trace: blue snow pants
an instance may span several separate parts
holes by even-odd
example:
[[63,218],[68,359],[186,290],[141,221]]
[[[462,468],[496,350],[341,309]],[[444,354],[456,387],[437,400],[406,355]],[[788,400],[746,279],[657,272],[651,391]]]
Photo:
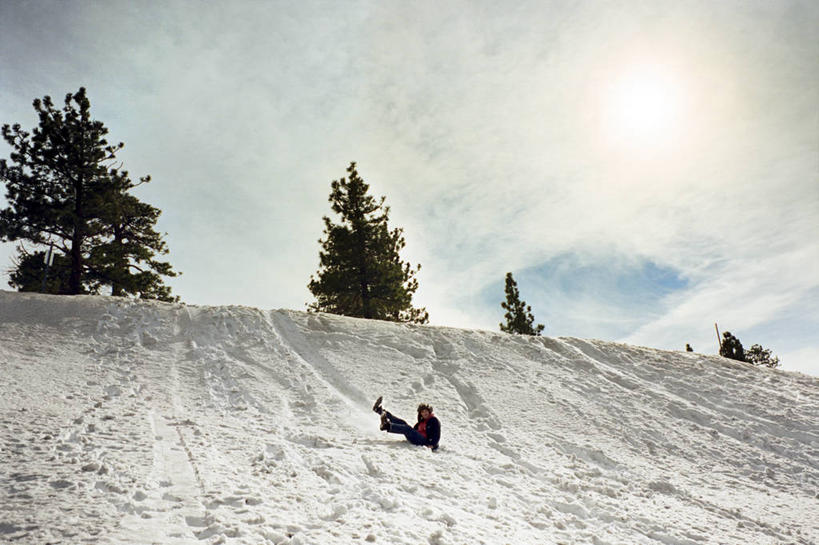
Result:
[[426,437],[416,430],[405,421],[386,411],[385,412],[390,425],[388,433],[403,434],[409,442],[415,445],[426,445],[427,443]]

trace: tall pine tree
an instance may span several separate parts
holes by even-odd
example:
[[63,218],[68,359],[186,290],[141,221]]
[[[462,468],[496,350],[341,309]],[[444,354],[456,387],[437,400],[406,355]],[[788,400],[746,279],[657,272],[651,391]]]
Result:
[[389,229],[388,224],[389,207],[384,205],[385,196],[377,200],[368,194],[369,186],[357,173],[355,161],[347,168],[348,177],[333,181],[329,199],[332,211],[340,216],[340,223],[335,223],[328,217],[324,217],[324,239],[318,242],[323,246],[319,253],[320,267],[315,277],[311,276],[308,286],[316,301],[308,306],[309,310],[380,320],[422,323],[428,322],[428,314],[425,309],[412,307],[412,297],[419,285],[415,276],[421,265],[414,268],[402,260],[399,253],[406,246],[402,228]]
[[[33,104],[39,118],[39,126],[28,132],[21,129],[19,124],[2,126],[2,136],[12,148],[11,162],[0,160],[0,180],[6,184],[8,208],[0,211],[0,241],[27,241],[37,247],[53,244],[57,253],[55,263],[59,264],[54,280],[45,287],[69,294],[97,293],[103,283],[110,285],[115,294],[131,293],[147,297],[170,299],[170,289],[162,285],[160,275],[175,276],[169,265],[152,259],[156,252],[165,253],[164,244],[153,230],[158,211],[125,193],[134,186],[126,173],[111,167],[124,144],[110,145],[105,138],[108,132],[104,124],[91,118],[90,102],[83,87],[76,93],[66,95],[63,109],[57,109],[49,96],[34,100]],[[19,257],[10,284],[21,289],[33,289],[31,276],[43,267],[37,257],[42,252],[27,250],[19,245]],[[133,227],[128,234],[117,239],[117,228],[129,223]],[[136,273],[129,272],[135,264],[140,268]]]
[[539,336],[545,327],[542,324],[534,325],[534,317],[531,311],[531,306],[526,305],[520,298],[519,290],[511,272],[506,274],[506,283],[505,287],[506,301],[501,303],[502,308],[507,311],[505,314],[506,323],[499,323],[502,332],[528,335]]

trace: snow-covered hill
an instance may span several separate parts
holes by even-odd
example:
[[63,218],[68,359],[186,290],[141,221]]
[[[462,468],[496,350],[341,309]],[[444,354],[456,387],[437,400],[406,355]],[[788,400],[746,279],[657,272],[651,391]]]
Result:
[[[570,338],[529,338],[489,332],[394,324],[281,310],[267,311],[242,307],[200,307],[138,302],[102,297],[58,297],[0,292],[0,542],[38,543],[513,544],[659,544],[663,545],[817,543],[819,534],[819,378],[753,367],[715,357]],[[437,454],[379,431],[371,402],[382,393],[388,409],[412,421],[418,401],[431,402],[442,423],[442,447]]]

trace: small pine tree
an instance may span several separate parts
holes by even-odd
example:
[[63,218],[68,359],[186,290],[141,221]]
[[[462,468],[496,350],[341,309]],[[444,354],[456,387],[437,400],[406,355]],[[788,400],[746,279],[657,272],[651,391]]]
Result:
[[687,343],[686,346],[686,352],[694,352],[694,351],[690,344]]
[[[41,292],[53,294],[64,293],[68,292],[68,284],[70,276],[71,264],[69,258],[57,252],[54,253],[53,260],[46,277],[45,251],[36,251],[30,252],[22,245],[17,245],[17,255],[12,258],[13,267],[9,269],[9,285],[21,292]],[[43,286],[44,278],[46,282],[44,291]]]
[[505,314],[506,323],[500,323],[500,329],[504,332],[516,334],[539,336],[543,330],[545,326],[541,324],[535,326],[531,306],[526,305],[526,303],[520,299],[520,294],[511,272],[506,274],[506,283],[505,287],[506,301],[501,303],[502,308],[507,311]]
[[750,363],[757,366],[765,366],[771,368],[776,368],[780,366],[779,358],[775,356],[772,356],[772,351],[769,349],[764,349],[760,344],[753,344],[745,353],[745,360]]
[[738,338],[734,337],[730,332],[726,331],[723,334],[723,339],[720,348],[720,355],[727,358],[745,362],[745,353],[742,345]]
[[428,314],[425,309],[412,307],[412,296],[419,286],[415,275],[420,269],[402,261],[399,254],[405,246],[402,228],[388,229],[389,207],[384,206],[385,196],[378,200],[368,194],[369,187],[356,171],[356,163],[352,162],[347,169],[348,177],[332,181],[330,199],[332,211],[340,215],[340,223],[335,223],[325,216],[324,240],[318,240],[322,247],[319,253],[320,267],[315,277],[311,276],[308,286],[316,301],[308,306],[309,310],[372,319],[402,322],[428,323]]

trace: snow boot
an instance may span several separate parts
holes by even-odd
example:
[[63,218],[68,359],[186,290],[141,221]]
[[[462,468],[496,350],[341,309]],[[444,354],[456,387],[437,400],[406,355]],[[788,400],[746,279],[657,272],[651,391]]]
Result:
[[386,412],[382,412],[381,417],[381,421],[380,430],[384,431],[388,431],[390,428],[390,424],[389,419]]
[[382,414],[383,409],[381,406],[383,396],[379,396],[377,400],[375,402],[373,406],[373,411],[377,413],[378,414]]

